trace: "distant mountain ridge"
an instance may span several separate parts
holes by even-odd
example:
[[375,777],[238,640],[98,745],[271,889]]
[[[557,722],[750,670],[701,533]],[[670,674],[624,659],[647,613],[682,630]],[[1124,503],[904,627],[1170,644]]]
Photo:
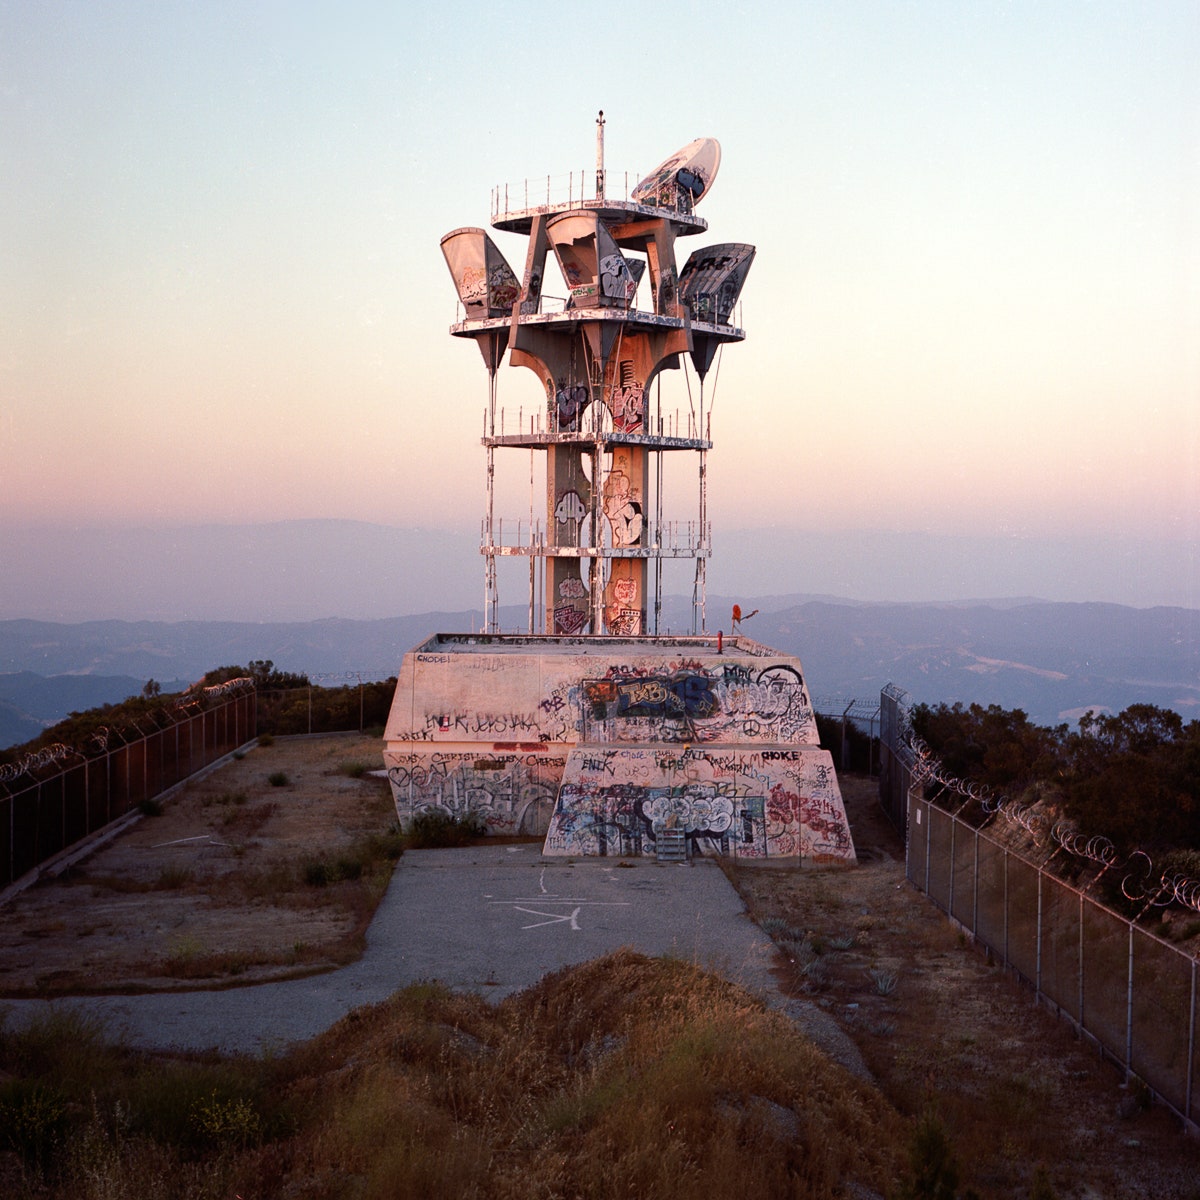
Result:
[[[894,604],[792,596],[737,597],[743,611],[761,610],[743,623],[743,634],[801,658],[816,703],[832,710],[852,698],[871,703],[889,681],[907,689],[915,701],[981,703],[1023,709],[1039,725],[1074,719],[1091,706],[1117,711],[1139,701],[1177,709],[1189,720],[1200,716],[1200,610],[1006,600],[933,604]],[[138,693],[146,680],[193,680],[217,666],[270,658],[280,670],[306,673],[315,680],[383,679],[397,672],[405,652],[433,633],[478,630],[479,612],[431,612],[379,620],[333,619],[292,623],[102,621],[68,624],[29,620],[0,621],[0,746],[26,740],[45,724],[69,713]],[[711,595],[707,601],[707,629],[731,633],[732,598]],[[679,597],[665,600],[660,628],[687,631],[691,605]],[[504,629],[521,629],[527,612],[518,606],[500,612]]]
[[1010,607],[989,604],[848,606],[817,601],[758,616],[745,629],[761,641],[801,654],[814,694],[870,697],[889,681],[906,688],[917,701],[975,702],[1025,710],[1040,725],[1073,720],[1092,706],[1117,711],[1139,701],[1176,709],[1189,719],[1200,716],[1200,610],[1178,608],[1135,609],[1117,605],[1033,602]]
[[[141,692],[146,680],[127,675],[62,674],[46,677],[27,670],[0,675],[0,747],[22,743],[38,736],[46,726],[51,725],[73,712],[79,712],[117,702]],[[159,679],[165,692],[179,691],[186,687],[186,681]]]
[[[263,523],[134,527],[16,526],[0,521],[0,620],[23,618],[76,622],[104,619],[300,622],[335,616],[363,620],[482,604],[484,573],[478,520],[447,516],[444,528],[408,527],[346,519],[297,519]],[[740,529],[721,525],[714,530],[714,553],[706,574],[712,592],[741,591],[739,600],[779,593],[763,611],[773,611],[804,598],[855,596],[889,603],[948,598],[1037,595],[1058,603],[1091,597],[1140,607],[1155,604],[1200,607],[1200,555],[1191,543],[1169,539],[975,536],[837,529],[807,530],[783,525]],[[525,595],[520,571],[508,579],[501,568],[501,592],[513,599]],[[691,578],[667,588],[683,592]]]

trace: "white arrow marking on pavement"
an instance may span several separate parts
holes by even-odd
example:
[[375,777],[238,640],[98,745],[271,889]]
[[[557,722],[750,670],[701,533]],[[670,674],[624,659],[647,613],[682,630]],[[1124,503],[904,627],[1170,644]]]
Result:
[[526,930],[563,922],[569,921],[572,929],[578,931],[580,927],[576,921],[581,908],[577,907],[568,915],[550,914],[536,910],[528,909],[518,906],[514,906],[517,910],[528,914],[542,916],[550,919],[521,927]]

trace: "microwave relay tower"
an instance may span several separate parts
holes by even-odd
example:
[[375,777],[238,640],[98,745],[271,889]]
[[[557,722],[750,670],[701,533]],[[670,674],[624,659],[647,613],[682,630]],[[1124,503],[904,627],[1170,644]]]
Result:
[[[477,344],[489,376],[483,442],[486,451],[487,499],[480,546],[485,560],[485,632],[499,633],[498,559],[528,559],[530,635],[658,635],[665,561],[692,560],[692,633],[705,631],[706,562],[712,551],[707,509],[706,456],[711,447],[711,403],[704,386],[724,344],[746,337],[732,318],[756,249],[740,242],[707,245],[677,267],[675,240],[708,230],[694,208],[710,192],[720,164],[720,145],[712,138],[695,139],[616,199],[604,166],[604,112],[596,121],[596,169],[592,186],[580,172],[555,199],[549,180],[532,200],[528,181],[517,208],[507,187],[493,191],[491,227],[528,238],[519,279],[485,229],[467,226],[448,233],[440,242],[465,315],[449,331]],[[519,462],[512,451],[529,451],[529,513],[519,521],[496,516],[497,458]],[[546,399],[512,417],[497,402],[497,374],[506,356],[510,365],[534,371]],[[688,474],[664,467],[668,455],[678,462],[690,455],[695,463],[694,509],[682,520],[664,511],[664,485]],[[664,412],[661,373],[682,367],[687,386],[687,406]],[[694,395],[688,367],[699,380]]]

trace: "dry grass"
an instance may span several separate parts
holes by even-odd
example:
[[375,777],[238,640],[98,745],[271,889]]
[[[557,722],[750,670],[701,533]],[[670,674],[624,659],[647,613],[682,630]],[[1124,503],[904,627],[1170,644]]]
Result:
[[[366,773],[366,764],[380,752],[378,740],[357,736],[275,741],[254,749],[166,800],[159,816],[149,816],[61,878],[41,883],[6,905],[0,928],[0,995],[31,996],[241,985],[329,969],[353,960],[361,953],[367,927],[389,880],[401,842],[389,829],[396,819],[386,782]],[[270,780],[283,774],[290,782],[278,788]]]
[[[842,779],[861,866],[850,869],[728,866],[750,910],[780,948],[780,986],[816,1005],[855,1041],[879,1089],[848,1081],[786,1022],[735,990],[686,966],[621,956],[553,977],[497,1007],[430,988],[411,988],[384,1005],[357,1013],[294,1055],[269,1062],[152,1059],[101,1048],[95,1031],[45,1030],[35,1049],[0,1035],[0,1128],[26,1137],[24,1151],[0,1155],[0,1181],[13,1196],[513,1196],[842,1195],[861,1200],[894,1195],[909,1130],[932,1110],[950,1135],[963,1182],[985,1200],[1028,1200],[1040,1161],[1059,1200],[1200,1200],[1200,1151],[1160,1112],[1133,1105],[1117,1074],[957,936],[942,916],[904,881],[902,844],[880,815],[872,780]],[[6,910],[0,926],[0,988],[48,993],[99,987],[206,987],[318,970],[353,957],[390,871],[346,867],[382,839],[392,813],[385,786],[362,771],[379,743],[332,738],[263,746],[193,787],[64,881],[36,889]],[[867,1190],[830,1192],[827,1179],[838,1171]],[[324,863],[324,885],[303,882],[308,864]],[[53,1149],[57,1177],[38,1158],[37,1145]],[[268,783],[274,771],[287,772],[286,788]]]
[[898,1177],[906,1125],[878,1093],[828,1060],[787,1021],[732,985],[679,961],[653,960],[625,951],[556,974],[493,1008],[481,999],[419,984],[349,1016],[325,1034],[285,1057],[264,1063],[151,1059],[106,1048],[91,1029],[64,1026],[0,1038],[0,1066],[58,1097],[58,1115],[44,1124],[49,1157],[28,1142],[12,1148],[4,1181],[11,1196],[90,1197],[233,1195],[300,1198],[334,1197],[638,1197],[691,1200],[698,1194],[743,1198],[882,1196]]
[[1116,1200],[1200,1200],[1200,1143],[1184,1135],[1167,1112],[1134,1105],[1119,1073],[1033,1001],[1032,996],[957,933],[941,913],[905,881],[903,843],[881,813],[874,780],[846,776],[840,781],[861,865],[849,868],[760,870],[733,863],[726,867],[752,914],[780,949],[778,976],[782,989],[819,1006],[851,1037],[887,1099],[913,1122],[932,1111],[950,1136],[963,1184],[985,1200],[1028,1200],[1040,1163],[1056,1196]]

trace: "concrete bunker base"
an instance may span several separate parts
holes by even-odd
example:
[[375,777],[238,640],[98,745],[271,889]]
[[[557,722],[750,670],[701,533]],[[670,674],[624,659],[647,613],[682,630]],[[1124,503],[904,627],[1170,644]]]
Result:
[[854,858],[845,816],[829,753],[818,748],[783,745],[710,744],[703,746],[584,746],[570,753],[543,848],[544,855],[601,855],[638,856],[657,853],[661,831],[680,830],[686,835],[692,852],[746,858]]
[[490,834],[544,836],[544,855],[656,856],[661,830],[684,831],[690,853],[765,858],[854,860],[853,846],[831,757],[818,744],[815,719],[799,661],[743,637],[578,637],[437,634],[404,656],[385,736],[384,762],[402,827],[425,811],[482,817]]

